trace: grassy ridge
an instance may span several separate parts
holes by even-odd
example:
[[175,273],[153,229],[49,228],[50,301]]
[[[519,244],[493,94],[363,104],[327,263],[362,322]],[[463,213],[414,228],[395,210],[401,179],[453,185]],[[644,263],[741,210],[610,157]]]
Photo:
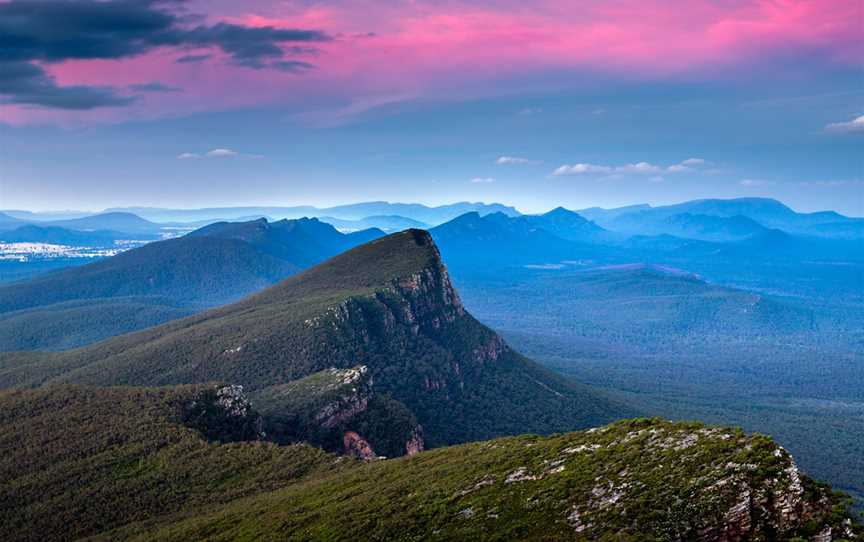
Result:
[[[333,476],[314,477],[281,490],[232,503],[210,514],[142,531],[139,525],[110,534],[105,538],[133,536],[136,540],[430,540],[692,540],[701,536],[712,541],[742,526],[728,517],[746,490],[779,497],[788,481],[789,458],[767,438],[692,424],[674,424],[657,420],[623,421],[598,431],[546,437],[522,436],[429,451],[412,457],[369,464]],[[754,539],[790,539],[813,536],[830,524],[838,535],[845,516],[842,503],[823,487],[804,478],[801,517],[782,526],[777,514],[755,504],[752,510],[752,529],[739,534]]]
[[183,409],[210,387],[144,388],[94,388],[62,386],[28,391],[7,391],[0,394],[0,515],[5,537],[10,540],[57,540],[83,538],[133,521],[143,521],[209,506],[280,487],[316,471],[334,466],[336,458],[307,445],[281,446],[263,442],[241,442],[222,444],[206,440],[200,432],[183,424]]
[[[674,423],[651,419],[622,421],[600,429],[549,437],[519,436],[428,451],[410,457],[364,464],[330,455],[306,445],[279,446],[262,441],[214,442],[190,426],[190,414],[203,403],[223,413],[221,424],[231,423],[230,407],[216,407],[212,385],[151,388],[61,386],[0,393],[0,518],[7,539],[43,541],[76,539],[209,540],[577,540],[586,539],[653,540],[692,539],[702,532],[709,540],[742,524],[730,519],[729,511],[747,494],[751,495],[751,539],[810,537],[828,526],[843,534],[844,500],[796,472],[789,456],[768,438],[691,423]],[[794,515],[783,520],[777,511],[787,502]],[[244,423],[257,414],[247,410],[235,423]]]

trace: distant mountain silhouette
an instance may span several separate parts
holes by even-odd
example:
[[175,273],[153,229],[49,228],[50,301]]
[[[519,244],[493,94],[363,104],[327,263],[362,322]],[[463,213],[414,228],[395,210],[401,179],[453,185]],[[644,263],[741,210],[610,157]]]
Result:
[[325,216],[317,217],[322,221],[331,224],[341,231],[355,231],[370,228],[377,228],[389,233],[392,233],[412,228],[419,229],[427,229],[429,225],[416,220],[395,215],[378,215],[366,217],[358,220],[351,220]]
[[452,219],[467,212],[476,211],[484,215],[495,212],[501,212],[514,216],[520,213],[512,207],[494,203],[490,204],[462,202],[434,207],[413,203],[392,203],[384,201],[376,201],[322,208],[307,206],[285,207],[233,207],[194,209],[180,209],[146,208],[141,207],[110,209],[106,211],[115,211],[132,212],[156,222],[191,222],[210,219],[231,220],[256,215],[282,218],[317,217],[330,217],[343,220],[362,220],[368,217],[387,216],[398,216],[417,221],[424,224],[437,225]]
[[[61,245],[95,247],[112,247],[117,240],[128,240],[131,234],[122,232],[106,230],[83,231],[73,230],[57,226],[40,226],[31,224],[19,227],[15,229],[0,233],[0,240],[7,242],[27,242],[57,244]],[[140,240],[154,239],[158,237],[153,234],[139,234],[133,234]]]
[[[864,228],[864,219],[847,217],[832,211],[808,213],[798,213],[777,200],[766,198],[737,198],[733,199],[709,199],[695,200],[673,205],[653,207],[644,205],[610,209],[591,208],[580,212],[607,229],[642,234],[663,233],[680,234],[687,233],[704,238],[706,232],[716,240],[729,240],[740,237],[744,232],[740,217],[747,218],[766,228],[780,229],[792,233],[827,236],[842,235],[833,233],[838,230],[847,236]],[[707,228],[696,225],[695,229],[675,230],[677,226],[671,218],[677,215],[701,216],[734,219],[739,223],[728,222],[726,226],[711,226]],[[724,229],[729,229],[729,234],[722,233]],[[855,227],[847,226],[854,223]],[[753,230],[751,234],[759,233]]]
[[4,213],[0,212],[0,231],[14,229],[26,224],[27,222],[18,218],[9,215]]
[[651,211],[639,211],[622,215],[610,221],[608,226],[616,231],[644,235],[670,235],[692,239],[718,241],[730,241],[743,239],[753,235],[767,231],[766,227],[752,219],[742,215],[736,215],[728,217],[703,214],[682,213],[665,216]]
[[[563,260],[616,254],[616,247],[600,247],[592,244],[594,237],[603,232],[600,228],[576,214],[562,209],[553,211],[545,215],[512,217],[499,213],[482,216],[475,212],[466,214],[430,230],[447,262],[460,271],[480,270],[486,266],[502,266],[553,263]],[[549,231],[550,229],[568,237],[567,239]]]
[[529,222],[565,240],[585,242],[599,239],[606,230],[575,212],[562,207],[558,207],[542,215],[529,215],[525,217]]
[[53,221],[40,223],[41,226],[50,226],[82,231],[107,230],[136,234],[154,234],[162,231],[163,226],[144,219],[132,213],[118,212],[110,212],[74,219]]

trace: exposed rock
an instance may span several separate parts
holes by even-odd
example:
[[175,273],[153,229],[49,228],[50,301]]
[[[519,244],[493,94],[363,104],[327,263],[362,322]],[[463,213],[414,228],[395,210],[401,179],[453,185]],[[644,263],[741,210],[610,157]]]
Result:
[[346,455],[350,455],[366,461],[377,459],[377,456],[369,443],[357,433],[353,431],[346,431],[343,436],[343,450]]
[[239,385],[228,385],[216,389],[216,404],[224,409],[229,416],[241,417],[246,416],[251,409],[251,403],[245,395],[243,391],[243,386]]
[[527,468],[521,467],[514,471],[509,474],[505,479],[505,483],[509,484],[512,483],[526,481],[537,480],[539,477],[536,475],[529,474]]
[[215,388],[205,389],[198,393],[190,403],[184,406],[182,415],[185,423],[198,430],[208,438],[223,441],[252,440],[262,439],[267,436],[264,430],[264,420],[252,407],[251,403],[243,392],[243,387],[239,385],[228,385]]
[[700,533],[700,540],[727,540],[729,541],[740,540],[747,536],[751,531],[752,526],[751,515],[751,509],[752,503],[750,491],[744,491],[739,501],[727,511],[723,518],[723,524],[722,529],[707,530]]
[[474,350],[473,355],[474,362],[483,363],[497,360],[505,350],[507,347],[503,340],[496,335],[492,335],[486,343]]
[[424,450],[424,441],[422,433],[422,428],[418,424],[415,428],[405,446],[406,451],[406,455],[411,456]]
[[468,519],[472,518],[475,514],[474,509],[469,507],[460,511],[458,514],[459,517],[463,519]]
[[483,487],[490,486],[494,484],[495,480],[494,476],[487,475],[471,487],[462,490],[457,493],[456,496],[464,496],[469,494]]
[[324,406],[315,416],[315,420],[322,427],[329,429],[345,423],[356,415],[366,410],[368,405],[369,397],[365,395],[356,394],[343,397],[338,400]]

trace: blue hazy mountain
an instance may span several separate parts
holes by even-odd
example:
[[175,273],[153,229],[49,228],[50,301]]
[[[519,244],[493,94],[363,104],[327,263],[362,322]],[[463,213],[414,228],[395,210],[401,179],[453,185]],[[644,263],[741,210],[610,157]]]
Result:
[[769,229],[749,217],[738,215],[728,217],[702,214],[682,213],[665,216],[644,210],[622,215],[610,221],[607,225],[617,232],[644,235],[671,235],[684,238],[717,241],[726,241],[741,240],[768,230]]
[[351,220],[325,216],[317,217],[323,222],[329,223],[341,231],[348,232],[371,228],[377,228],[389,233],[391,233],[413,228],[418,229],[428,229],[429,225],[425,223],[412,219],[396,215],[379,215],[366,217],[358,220]]
[[558,207],[548,212],[540,215],[526,215],[525,219],[530,223],[560,238],[571,241],[587,242],[601,239],[607,231],[592,221],[586,219],[576,212],[560,207]]
[[74,219],[51,221],[40,224],[44,226],[53,226],[82,231],[109,230],[134,234],[157,234],[163,230],[163,226],[144,219],[132,213],[122,212],[108,212]]
[[[782,230],[792,233],[815,235],[853,237],[864,230],[864,219],[847,217],[832,211],[808,213],[798,213],[777,200],[766,198],[738,198],[734,199],[711,199],[695,200],[673,205],[654,207],[643,205],[611,209],[590,208],[579,212],[586,217],[611,230],[634,234],[656,234],[691,235],[695,238],[710,238],[716,240],[729,240],[759,233],[753,224],[741,219],[748,219],[765,228]],[[707,217],[724,218],[728,220],[711,222]]]
[[239,240],[250,244],[262,252],[293,264],[299,268],[305,268],[316,264],[333,255],[383,235],[383,231],[372,228],[346,234],[338,231],[331,225],[314,218],[304,218],[292,220],[285,219],[273,222],[269,222],[264,218],[246,222],[222,222],[211,224],[190,233],[186,237],[203,237]]
[[246,216],[270,216],[280,218],[319,217],[330,217],[346,220],[359,220],[375,216],[399,216],[430,225],[440,224],[467,212],[476,211],[483,215],[495,212],[501,212],[513,216],[520,214],[515,208],[495,203],[488,204],[480,203],[462,202],[434,207],[413,203],[392,203],[383,201],[360,203],[324,208],[310,206],[232,207],[194,209],[178,209],[137,207],[109,209],[105,211],[118,211],[134,213],[154,222],[192,222],[204,220],[234,220]]
[[[0,240],[11,243],[20,242],[45,243],[73,246],[100,247],[112,247],[116,241],[129,239],[130,233],[107,230],[81,231],[55,226],[40,226],[32,224],[28,224],[9,231],[0,232]],[[136,239],[154,239],[159,238],[154,234],[146,234],[136,233]]]
[[[594,236],[603,230],[568,210],[555,210],[546,215],[534,216],[509,216],[502,213],[494,213],[484,216],[474,212],[465,214],[430,230],[447,263],[461,272],[484,271],[491,267],[533,264],[554,264],[561,261],[590,257],[608,257],[618,252],[616,247],[600,247],[593,244]],[[565,239],[549,231],[550,228],[570,238]],[[582,239],[578,243],[571,239]]]
[[2,212],[0,212],[0,231],[10,229],[14,229],[28,223],[25,221]]
[[[380,230],[369,230],[346,235],[315,219],[271,222],[262,219],[243,223],[219,223],[208,226],[183,237],[151,243],[100,261],[43,275],[29,280],[0,286],[0,350],[31,349],[53,349],[72,346],[141,327],[142,319],[138,313],[146,305],[149,316],[143,320],[147,326],[212,306],[230,302],[276,282],[352,247],[383,235]],[[108,323],[102,326],[87,315],[100,311],[111,316]]]

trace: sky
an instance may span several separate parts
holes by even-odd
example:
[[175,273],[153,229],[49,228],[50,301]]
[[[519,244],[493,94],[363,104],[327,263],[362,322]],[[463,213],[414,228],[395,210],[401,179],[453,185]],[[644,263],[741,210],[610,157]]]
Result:
[[244,205],[331,205],[368,200],[410,201],[435,205],[464,200],[507,203],[525,212],[642,203],[661,204],[708,197],[774,197],[803,212],[827,209],[864,217],[864,3],[859,0],[556,0],[519,1],[379,0],[0,0],[0,209],[93,210],[122,206],[198,207]]

